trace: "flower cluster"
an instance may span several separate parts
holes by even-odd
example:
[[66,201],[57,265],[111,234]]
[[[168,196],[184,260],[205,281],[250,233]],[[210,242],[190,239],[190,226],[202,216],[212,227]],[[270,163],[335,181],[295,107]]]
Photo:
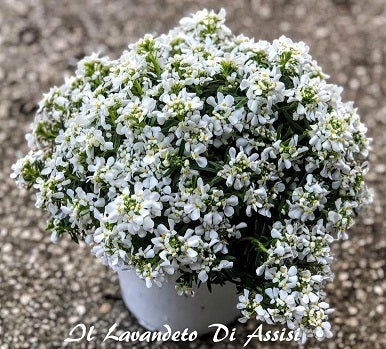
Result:
[[321,339],[331,336],[328,314],[332,312],[325,300],[324,284],[332,278],[330,245],[335,237],[345,237],[357,211],[371,199],[364,181],[369,144],[365,128],[352,104],[341,101],[341,88],[326,82],[327,77],[308,53],[307,45],[282,37],[272,42],[256,41],[243,35],[234,36],[224,24],[225,12],[214,13],[203,10],[188,18],[182,19],[178,27],[159,37],[148,35],[128,47],[119,59],[111,60],[94,54],[79,63],[75,76],[68,78],[61,87],[52,88],[40,103],[31,133],[27,137],[31,152],[15,164],[13,176],[21,184],[37,190],[36,205],[48,211],[51,217],[48,225],[54,241],[68,233],[75,240],[82,239],[91,244],[93,253],[114,269],[123,268],[134,269],[147,285],[161,285],[168,275],[177,274],[176,288],[179,294],[191,294],[195,283],[236,282],[241,295],[239,305],[244,320],[253,317],[268,323],[278,323],[302,330],[303,336]]

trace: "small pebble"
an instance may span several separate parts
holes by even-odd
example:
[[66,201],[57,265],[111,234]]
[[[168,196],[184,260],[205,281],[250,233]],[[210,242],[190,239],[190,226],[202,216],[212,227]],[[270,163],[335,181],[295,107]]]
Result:
[[104,303],[100,306],[99,311],[101,314],[105,314],[109,313],[111,309],[111,305],[108,303]]

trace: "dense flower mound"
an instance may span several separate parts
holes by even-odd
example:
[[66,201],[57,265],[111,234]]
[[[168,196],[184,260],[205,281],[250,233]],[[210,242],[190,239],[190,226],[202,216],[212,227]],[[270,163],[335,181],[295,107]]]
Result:
[[13,167],[18,184],[37,189],[36,205],[48,211],[51,217],[48,225],[54,241],[68,232],[74,240],[82,239],[93,245],[92,252],[113,268],[135,269],[139,277],[145,279],[148,286],[159,285],[171,274],[179,275],[175,285],[179,294],[192,293],[196,283],[236,282],[240,293],[239,307],[244,320],[253,317],[268,323],[286,324],[290,328],[300,328],[304,337],[331,337],[328,315],[331,311],[325,300],[324,283],[332,278],[330,244],[335,238],[344,237],[358,210],[369,202],[370,196],[364,181],[369,145],[366,130],[352,104],[341,101],[342,88],[326,82],[327,77],[308,53],[307,45],[282,37],[272,43],[254,40],[242,35],[234,36],[224,24],[225,12],[215,13],[204,10],[180,21],[180,26],[159,37],[148,35],[133,44],[116,61],[92,55],[79,63],[75,76],[68,78],[62,86],[53,88],[40,103],[31,133],[27,137],[31,151]]

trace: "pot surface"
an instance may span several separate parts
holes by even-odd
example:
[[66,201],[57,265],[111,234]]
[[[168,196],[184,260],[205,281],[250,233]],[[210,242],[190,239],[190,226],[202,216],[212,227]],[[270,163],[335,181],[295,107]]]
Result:
[[225,325],[229,324],[236,320],[240,316],[240,312],[236,307],[238,300],[236,288],[234,284],[228,282],[224,286],[216,285],[212,285],[212,292],[209,291],[206,285],[201,285],[195,292],[195,297],[189,297],[184,295],[178,296],[174,286],[174,281],[166,282],[160,287],[154,285],[150,288],[146,287],[145,282],[136,275],[135,271],[129,270],[120,270],[118,273],[121,289],[122,296],[127,308],[131,311],[141,325],[147,329],[152,331],[165,329],[163,325],[166,324],[170,326],[172,331],[182,331],[187,328],[191,331],[196,330],[200,336],[217,328],[208,328],[210,324],[219,323]]

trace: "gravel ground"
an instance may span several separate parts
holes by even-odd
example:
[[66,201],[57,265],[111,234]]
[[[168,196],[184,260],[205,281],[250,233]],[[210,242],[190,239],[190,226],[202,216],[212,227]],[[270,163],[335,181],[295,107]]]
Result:
[[[9,177],[11,164],[25,151],[26,145],[23,137],[29,126],[42,93],[52,85],[61,83],[65,74],[71,74],[78,59],[96,50],[116,58],[127,44],[148,32],[160,33],[177,24],[179,17],[204,7],[212,8],[225,7],[228,13],[228,25],[237,33],[241,32],[258,38],[271,40],[283,34],[308,43],[312,54],[332,77],[333,81],[345,86],[345,99],[355,100],[373,138],[372,169],[367,178],[376,193],[375,203],[351,231],[349,241],[336,243],[334,247],[337,259],[334,265],[336,280],[328,287],[330,303],[337,309],[332,318],[335,338],[322,343],[308,343],[307,348],[339,348],[386,349],[386,281],[385,277],[386,243],[384,232],[386,225],[385,207],[386,149],[386,9],[385,0],[339,0],[213,1],[141,0],[101,1],[0,0],[0,252],[0,348],[61,348],[70,328],[78,322],[93,324],[98,331],[105,331],[115,322],[119,322],[119,328],[130,330],[142,329],[125,309],[120,297],[116,275],[96,261],[85,247],[77,248],[68,239],[57,245],[51,245],[49,235],[43,229],[45,217],[33,204],[33,194],[18,190]],[[254,322],[238,326],[238,343],[218,344],[217,348],[240,348],[247,334],[256,327]],[[210,348],[214,344],[204,338],[191,344],[190,348]],[[261,344],[255,341],[250,347],[269,348],[289,348],[288,344]],[[77,348],[105,348],[99,343],[78,345]],[[157,348],[177,348],[176,343],[151,346]],[[143,343],[124,347],[143,348],[150,347]],[[108,348],[120,346],[109,344]]]

